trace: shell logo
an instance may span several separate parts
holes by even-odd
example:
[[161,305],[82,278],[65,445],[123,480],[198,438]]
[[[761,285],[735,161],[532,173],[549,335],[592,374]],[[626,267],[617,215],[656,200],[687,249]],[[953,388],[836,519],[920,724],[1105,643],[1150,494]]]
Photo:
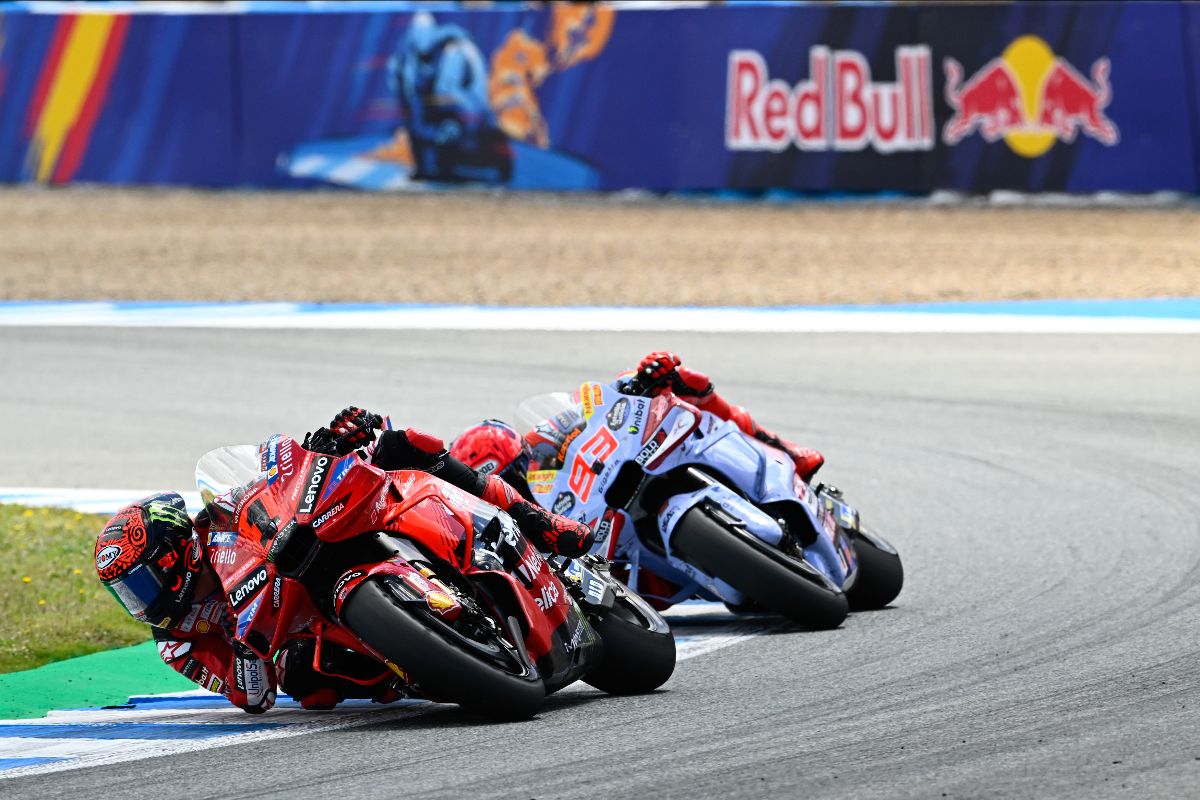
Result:
[[1036,36],[1026,35],[1014,40],[1002,53],[965,81],[961,65],[951,57],[944,60],[946,100],[955,113],[943,128],[942,139],[950,147],[977,131],[988,143],[1003,140],[1012,151],[1026,158],[1035,158],[1045,153],[1058,141],[1072,143],[1080,132],[1108,146],[1119,144],[1119,130],[1102,111],[1111,102],[1110,61],[1102,56],[1092,64],[1090,80],[1078,72],[1069,62],[1057,56],[1045,41]]

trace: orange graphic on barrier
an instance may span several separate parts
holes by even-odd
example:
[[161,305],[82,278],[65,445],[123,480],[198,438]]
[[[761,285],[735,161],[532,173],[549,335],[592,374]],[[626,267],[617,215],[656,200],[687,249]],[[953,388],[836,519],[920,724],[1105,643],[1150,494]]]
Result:
[[512,138],[545,148],[549,145],[548,126],[542,114],[534,89],[541,85],[551,70],[547,49],[543,43],[531,37],[521,29],[510,33],[501,46],[492,54],[489,84],[489,103],[496,115],[499,126]]

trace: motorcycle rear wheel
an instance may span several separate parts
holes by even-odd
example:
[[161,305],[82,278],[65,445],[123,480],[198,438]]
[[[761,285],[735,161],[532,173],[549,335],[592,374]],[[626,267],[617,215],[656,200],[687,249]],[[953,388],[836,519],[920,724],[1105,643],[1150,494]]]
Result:
[[644,610],[628,597],[617,597],[613,607],[597,615],[589,615],[589,622],[603,642],[603,657],[601,663],[583,677],[584,682],[608,694],[619,695],[643,694],[652,692],[667,682],[673,673],[676,662],[676,648],[674,638],[669,630],[660,632],[652,629],[646,613],[656,613],[647,605]]
[[[489,643],[470,640],[431,612],[422,611],[416,604],[403,602],[387,585],[386,579],[365,581],[345,600],[341,615],[347,626],[365,642],[404,670],[426,695],[440,702],[451,702],[495,720],[519,720],[531,718],[545,702],[545,687],[536,670],[522,663],[512,646],[503,640]],[[497,653],[496,659],[483,657],[489,649]]]
[[715,519],[700,505],[688,511],[679,522],[672,536],[672,547],[686,560],[707,573],[722,579],[754,601],[811,629],[830,629],[838,627],[848,615],[849,607],[846,596],[839,590],[821,585],[806,572],[816,573],[814,568],[783,552],[727,528]]
[[847,594],[851,610],[877,610],[885,607],[897,597],[903,587],[904,573],[900,555],[883,550],[866,537],[851,534],[851,539],[858,562],[858,576]]

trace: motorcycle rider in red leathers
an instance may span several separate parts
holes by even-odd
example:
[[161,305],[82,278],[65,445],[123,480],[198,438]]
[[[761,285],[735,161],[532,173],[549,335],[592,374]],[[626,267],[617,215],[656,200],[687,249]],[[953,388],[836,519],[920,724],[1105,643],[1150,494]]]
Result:
[[809,482],[825,461],[822,454],[814,449],[802,447],[760,426],[744,408],[732,404],[716,393],[709,376],[682,365],[679,356],[672,352],[658,351],[649,354],[640,361],[636,373],[645,385],[652,386],[650,395],[672,394],[687,402],[724,420],[733,421],[742,432],[766,444],[784,451],[793,461],[797,472],[805,482]]
[[[760,426],[745,409],[730,403],[716,392],[707,375],[681,365],[680,357],[672,352],[658,351],[644,356],[635,371],[621,373],[620,378],[638,377],[642,385],[650,387],[648,395],[671,394],[724,420],[733,421],[742,432],[783,451],[792,459],[801,478],[809,482],[825,461],[817,450],[802,447]],[[564,444],[556,438],[548,440],[542,431],[530,431],[523,437],[510,426],[497,420],[488,420],[465,431],[451,443],[450,455],[482,472],[499,475],[528,497],[525,471],[552,468],[543,454],[552,454]]]
[[[211,561],[221,546],[209,541],[209,508],[200,512],[194,521],[188,516],[183,498],[174,492],[149,496],[121,510],[106,525],[96,541],[96,570],[103,584],[134,618],[153,626],[160,656],[169,666],[204,688],[222,695],[249,713],[262,713],[273,706],[278,686],[308,709],[331,708],[348,697],[366,697],[382,703],[398,699],[391,672],[351,650],[325,645],[320,654],[322,671],[355,676],[357,680],[334,678],[313,667],[317,656],[314,639],[301,637],[286,643],[274,665],[233,639],[234,616]],[[382,418],[353,407],[345,409],[329,425],[305,437],[303,448],[338,456],[368,445],[367,460],[385,470],[412,469],[424,470],[507,511],[521,528],[542,551],[576,557],[588,551],[594,536],[586,525],[555,515],[524,499],[498,477],[477,472],[449,454],[442,440],[411,428],[374,435]]]

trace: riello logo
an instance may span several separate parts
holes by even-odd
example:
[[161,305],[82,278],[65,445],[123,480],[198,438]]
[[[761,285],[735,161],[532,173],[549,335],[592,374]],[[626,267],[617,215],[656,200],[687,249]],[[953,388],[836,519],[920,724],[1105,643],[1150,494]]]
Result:
[[816,45],[809,50],[809,79],[790,87],[784,80],[770,79],[765,59],[755,50],[736,50],[729,52],[725,121],[725,143],[728,150],[762,150],[778,152],[792,146],[804,151],[856,151],[870,147],[881,153],[933,150],[934,142],[931,56],[927,46],[906,46],[895,49],[895,82],[873,82],[867,59],[854,50],[832,50]]

